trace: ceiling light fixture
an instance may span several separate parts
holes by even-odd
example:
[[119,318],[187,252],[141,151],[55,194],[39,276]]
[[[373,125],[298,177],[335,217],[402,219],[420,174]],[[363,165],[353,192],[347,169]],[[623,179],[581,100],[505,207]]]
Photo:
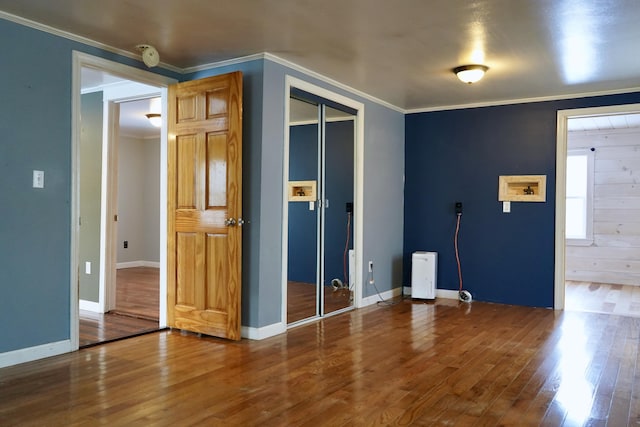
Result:
[[161,108],[162,110],[161,101],[160,97],[149,98],[149,113],[145,114],[147,118],[154,127],[160,128],[162,125]]
[[140,44],[135,47],[141,51],[142,59],[146,66],[150,68],[158,65],[160,60],[158,51],[152,46],[147,44]]
[[161,127],[162,123],[162,121],[161,114],[157,113],[147,113],[146,116],[154,127]]
[[453,71],[457,76],[459,80],[465,83],[471,84],[476,82],[482,79],[485,73],[489,69],[486,65],[472,64],[470,65],[465,65],[454,68]]

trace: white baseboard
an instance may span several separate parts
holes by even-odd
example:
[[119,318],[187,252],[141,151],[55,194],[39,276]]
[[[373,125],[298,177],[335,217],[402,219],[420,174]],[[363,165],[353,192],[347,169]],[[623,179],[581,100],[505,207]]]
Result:
[[[458,299],[458,291],[454,290],[442,289],[436,289],[436,298],[451,299]],[[411,287],[406,285],[403,289],[404,295],[409,296],[411,295]]]
[[436,289],[436,298],[452,299],[456,300],[459,299],[459,291],[455,290],[440,289]]
[[70,340],[65,340],[17,350],[1,353],[0,354],[0,368],[6,367],[28,362],[61,354],[71,352],[72,348]]
[[281,322],[259,328],[244,326],[241,327],[241,337],[254,340],[260,340],[284,333],[287,329],[286,325]]
[[116,266],[117,269],[133,268],[138,267],[143,267],[160,268],[160,263],[158,262],[148,261],[138,260],[140,261],[123,262],[117,263]]
[[104,311],[100,309],[100,305],[98,302],[94,302],[81,299],[79,301],[79,309],[82,310],[90,311],[96,313],[103,313]]
[[363,298],[360,302],[358,308],[362,308],[371,305],[375,304],[382,299],[387,300],[395,297],[401,295],[402,288],[398,287],[387,291],[382,292],[379,296],[376,292],[376,294]]

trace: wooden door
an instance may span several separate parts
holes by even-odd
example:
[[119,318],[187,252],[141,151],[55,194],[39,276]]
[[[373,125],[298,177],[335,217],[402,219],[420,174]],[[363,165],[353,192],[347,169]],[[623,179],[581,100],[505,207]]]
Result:
[[174,85],[169,87],[168,150],[168,322],[170,327],[236,340],[240,340],[241,262],[241,209],[242,185],[241,178],[242,156],[242,74],[238,72]]

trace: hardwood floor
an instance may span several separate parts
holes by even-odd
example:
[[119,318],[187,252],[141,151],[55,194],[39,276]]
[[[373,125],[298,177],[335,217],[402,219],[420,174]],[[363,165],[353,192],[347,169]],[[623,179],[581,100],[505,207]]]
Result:
[[640,317],[640,286],[619,285],[590,282],[566,281],[565,298],[565,310],[613,314],[627,316]]
[[349,426],[395,425],[455,426],[625,426],[640,423],[640,319],[613,315],[510,306],[475,302],[469,305],[441,298],[434,303],[407,300],[392,306],[371,306],[291,329],[285,334],[260,341],[233,342],[168,330],[0,370],[0,426],[44,425],[65,426],[108,424],[112,425]]
[[139,317],[155,320],[159,320],[159,268],[141,267],[136,267],[132,268],[117,269],[116,306],[115,311],[119,313],[130,314]]
[[117,269],[116,304],[116,309],[104,314],[97,313],[81,310],[79,321],[79,347],[84,347],[101,343],[138,335],[158,330],[159,308],[159,269],[144,267]]
[[111,313],[97,313],[80,310],[79,347],[85,347],[101,343],[108,342],[151,332],[158,331],[159,328],[158,321]]
[[[288,281],[287,308],[287,323],[291,323],[312,317],[316,315],[316,285],[314,284],[292,281]],[[335,289],[331,286],[325,286],[324,297],[324,313],[330,313],[351,306],[353,292],[348,289]]]

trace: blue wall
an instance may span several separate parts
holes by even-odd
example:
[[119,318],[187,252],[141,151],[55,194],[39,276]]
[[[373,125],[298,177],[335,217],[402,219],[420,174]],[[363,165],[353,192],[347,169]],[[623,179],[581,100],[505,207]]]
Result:
[[[332,279],[337,278],[348,284],[348,258],[344,259],[344,252],[347,236],[347,222],[346,203],[354,203],[354,121],[343,121],[341,122],[331,122],[326,124],[325,150],[326,158],[326,198],[330,201],[329,206],[325,211],[325,285],[331,284]],[[349,248],[353,250],[353,231],[354,223],[352,217],[349,240]],[[345,266],[347,278],[345,278]]]
[[[2,62],[0,69],[0,130],[2,137],[0,144],[0,294],[0,353],[69,339],[70,299],[71,137],[72,51],[76,50],[144,69],[140,62],[0,19],[0,55]],[[33,169],[45,171],[45,188],[36,190],[31,187]],[[159,71],[174,77],[169,71]]]
[[[0,68],[0,129],[3,140],[0,144],[0,287],[0,324],[0,353],[69,339],[70,288],[71,138],[72,52],[75,50],[146,70],[141,62],[5,20],[0,18],[0,51],[3,64]],[[268,60],[257,60],[184,75],[157,68],[151,71],[183,81],[236,70],[244,71],[243,157],[244,213],[249,222],[243,232],[243,286],[242,325],[260,327],[281,322],[282,208],[285,75],[290,74],[365,103],[365,181],[373,183],[365,188],[365,259],[373,259],[380,263],[378,284],[383,291],[399,284],[401,276],[394,260],[402,255],[402,178],[404,170],[404,115],[297,71]],[[45,170],[45,188],[40,190],[30,188],[33,169]],[[365,296],[373,291],[365,289]]]
[[[308,202],[288,202],[288,267],[287,280],[315,284],[317,269],[317,231],[318,209],[310,210]],[[318,124],[309,125],[291,126],[290,131],[289,158],[289,180],[294,181],[309,180],[318,181]]]
[[[438,289],[458,289],[458,281],[453,242],[456,221],[454,202],[461,201],[463,205],[459,242],[464,286],[478,300],[530,306],[553,307],[554,275],[556,118],[558,110],[640,102],[640,93],[459,110],[411,114],[406,117],[405,163],[406,167],[404,239],[404,284],[410,284],[411,253],[418,250],[436,251],[439,255]],[[502,205],[497,199],[499,175],[523,175],[547,174],[547,203],[512,203],[510,214],[502,213]]]

